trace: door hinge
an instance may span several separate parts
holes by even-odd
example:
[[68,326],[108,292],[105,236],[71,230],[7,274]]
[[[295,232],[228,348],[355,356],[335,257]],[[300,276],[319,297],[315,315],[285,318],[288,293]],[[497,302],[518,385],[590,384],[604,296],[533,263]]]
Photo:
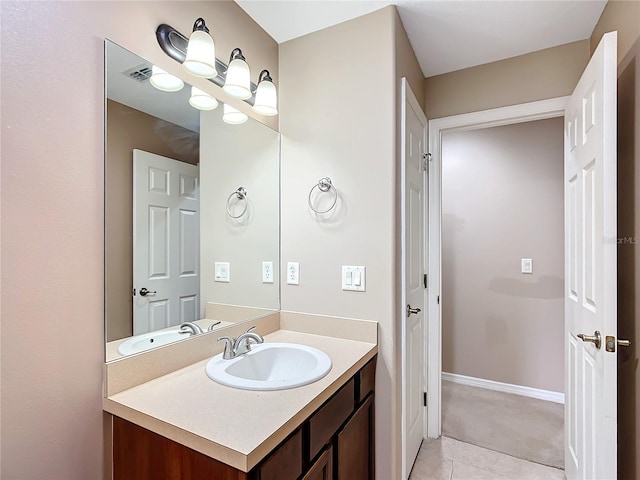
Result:
[[428,169],[429,163],[429,162],[431,159],[431,154],[429,153],[423,153],[422,156],[423,167],[423,171],[428,172],[429,168]]
[[425,273],[423,276],[423,280],[424,288],[427,289],[428,287],[428,274]]
[[427,404],[427,392],[423,392],[423,404],[426,408]]
[[440,302],[440,296],[437,296],[437,303],[439,306]]
[[132,291],[132,296],[136,296],[136,290],[134,287]]

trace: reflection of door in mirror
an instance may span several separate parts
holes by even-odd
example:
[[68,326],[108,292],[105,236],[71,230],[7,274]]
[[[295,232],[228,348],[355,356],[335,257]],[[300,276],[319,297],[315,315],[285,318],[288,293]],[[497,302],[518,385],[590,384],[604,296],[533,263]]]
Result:
[[[139,289],[144,287],[152,291],[157,289],[140,283],[134,284],[132,276],[133,266],[133,152],[137,149],[178,160],[195,168],[199,161],[199,133],[176,124],[169,122],[113,100],[108,99],[106,108],[107,138],[105,179],[106,199],[106,215],[105,244],[107,261],[105,265],[106,273],[106,310],[109,320],[106,325],[107,342],[133,336],[133,320],[134,300],[139,298]],[[132,294],[134,288],[138,289],[135,298]]]
[[199,205],[198,166],[139,150],[133,150],[133,304],[133,334],[138,335],[202,318],[199,311]]

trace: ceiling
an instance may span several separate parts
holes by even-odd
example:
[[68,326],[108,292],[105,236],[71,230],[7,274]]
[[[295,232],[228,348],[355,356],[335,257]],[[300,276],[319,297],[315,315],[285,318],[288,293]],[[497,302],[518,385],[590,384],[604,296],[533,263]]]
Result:
[[140,81],[135,80],[129,72],[140,72],[151,68],[152,64],[131,52],[109,41],[106,41],[106,56],[107,62],[106,75],[106,96],[110,99],[171,123],[178,125],[195,132],[199,132],[200,122],[200,111],[193,108],[189,105],[190,89],[188,84],[178,92],[163,92],[151,86],[148,79],[140,77]]
[[390,4],[396,5],[425,77],[432,76],[491,62],[571,42],[589,38],[606,4],[606,0],[401,0],[391,1],[357,0],[235,0],[278,44],[371,12]]

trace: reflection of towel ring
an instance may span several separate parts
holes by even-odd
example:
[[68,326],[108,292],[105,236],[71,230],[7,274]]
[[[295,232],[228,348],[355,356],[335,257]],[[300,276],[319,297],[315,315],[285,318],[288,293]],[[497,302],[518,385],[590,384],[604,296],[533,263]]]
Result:
[[[244,187],[239,187],[236,191],[230,194],[227,200],[226,207],[227,214],[232,218],[236,219],[242,217],[246,212],[248,207],[247,192]],[[233,215],[230,210],[230,201],[234,196],[240,200],[244,200],[245,204],[244,205],[244,209],[237,215]]]
[[[335,207],[337,201],[338,195],[336,188],[332,184],[330,177],[324,177],[319,180],[317,184],[313,186],[309,194],[308,201],[309,206],[314,212],[318,214],[322,214],[327,213]],[[316,188],[321,192],[328,192],[333,189],[334,198],[332,204],[325,210],[320,211],[315,208],[312,203],[311,198],[313,193]]]

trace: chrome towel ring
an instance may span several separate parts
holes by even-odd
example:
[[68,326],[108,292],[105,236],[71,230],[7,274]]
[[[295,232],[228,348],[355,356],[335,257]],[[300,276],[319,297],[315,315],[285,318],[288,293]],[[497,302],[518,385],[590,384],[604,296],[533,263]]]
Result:
[[[335,207],[337,201],[338,195],[336,188],[332,184],[330,177],[324,177],[319,180],[317,184],[313,186],[309,193],[308,202],[309,207],[317,214],[323,214],[327,213]],[[325,193],[331,191],[332,191],[334,196],[333,201],[329,207],[325,210],[319,210],[314,207],[312,201],[312,196],[315,189],[317,189],[321,192]]]
[[[244,187],[239,187],[236,191],[232,192],[227,199],[226,206],[226,210],[228,215],[232,218],[236,219],[242,217],[246,212],[248,207],[247,192]],[[244,207],[242,211],[237,215],[233,215],[230,210],[231,205],[231,201],[234,196],[240,201],[244,200]]]

